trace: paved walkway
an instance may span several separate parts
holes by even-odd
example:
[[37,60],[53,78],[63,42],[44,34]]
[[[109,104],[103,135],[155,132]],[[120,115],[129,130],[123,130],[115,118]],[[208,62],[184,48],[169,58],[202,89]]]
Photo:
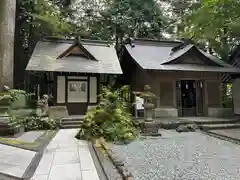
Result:
[[82,140],[78,140],[74,138],[78,131],[78,129],[61,129],[47,147],[39,164],[36,170],[34,175],[31,180],[99,180],[99,178],[92,158],[89,150],[87,142]]
[[[22,177],[28,166],[29,165],[36,154],[36,152],[31,151],[22,149],[15,147],[0,144],[0,171],[1,173],[6,174],[20,178],[22,178]],[[6,176],[4,175],[2,176],[0,173],[0,179],[3,180],[3,179],[6,180]]]

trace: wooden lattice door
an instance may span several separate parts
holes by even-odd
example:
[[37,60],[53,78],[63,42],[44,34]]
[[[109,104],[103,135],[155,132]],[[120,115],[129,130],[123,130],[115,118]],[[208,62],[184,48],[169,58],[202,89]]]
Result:
[[179,117],[183,116],[182,103],[182,98],[181,85],[181,81],[176,81],[176,103],[178,111],[178,115]]
[[196,112],[197,116],[203,116],[204,114],[204,106],[205,108],[204,103],[204,81],[198,80],[196,82]]

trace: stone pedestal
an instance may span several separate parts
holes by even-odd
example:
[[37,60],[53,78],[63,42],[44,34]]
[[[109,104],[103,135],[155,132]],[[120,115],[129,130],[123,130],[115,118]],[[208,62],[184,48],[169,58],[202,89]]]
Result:
[[143,130],[142,128],[143,133],[158,133],[158,129],[159,129],[157,124],[153,121],[151,122],[144,122],[143,125]]
[[154,105],[149,103],[150,104],[145,103],[147,104],[144,104],[144,117],[146,118],[144,118],[146,122],[152,122],[153,120],[153,111]]

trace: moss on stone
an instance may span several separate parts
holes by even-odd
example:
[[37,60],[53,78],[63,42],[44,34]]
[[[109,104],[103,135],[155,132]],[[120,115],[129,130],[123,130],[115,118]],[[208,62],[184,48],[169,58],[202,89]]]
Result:
[[0,144],[3,144],[20,148],[30,150],[37,151],[41,150],[44,146],[42,145],[46,144],[46,142],[51,140],[55,135],[57,131],[52,130],[48,130],[35,141],[33,142],[26,142],[22,141],[12,138],[0,138]]

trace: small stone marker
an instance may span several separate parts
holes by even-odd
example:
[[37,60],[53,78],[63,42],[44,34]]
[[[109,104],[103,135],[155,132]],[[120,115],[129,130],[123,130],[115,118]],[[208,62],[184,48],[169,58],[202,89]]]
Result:
[[37,103],[36,115],[40,117],[45,116],[49,115],[48,114],[48,95],[44,94],[42,98],[43,99],[38,100]]

